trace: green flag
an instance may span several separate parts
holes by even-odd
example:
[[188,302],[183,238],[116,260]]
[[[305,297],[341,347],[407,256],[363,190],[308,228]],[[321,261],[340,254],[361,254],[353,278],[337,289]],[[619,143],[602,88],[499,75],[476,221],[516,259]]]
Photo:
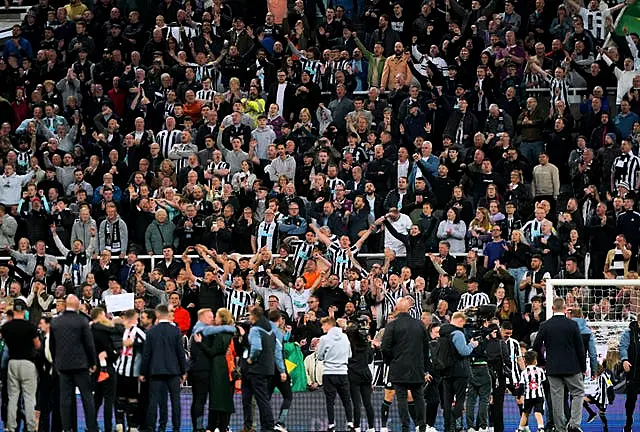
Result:
[[635,3],[628,5],[623,11],[619,18],[618,24],[616,28],[616,33],[622,36],[623,32],[623,28],[626,27],[629,33],[640,33],[640,2],[635,2]]

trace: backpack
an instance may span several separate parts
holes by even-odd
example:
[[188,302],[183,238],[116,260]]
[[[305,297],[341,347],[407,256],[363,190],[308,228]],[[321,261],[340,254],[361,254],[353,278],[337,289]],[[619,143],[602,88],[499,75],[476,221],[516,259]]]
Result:
[[443,371],[449,368],[455,360],[453,343],[450,334],[444,336],[440,336],[436,342],[435,346],[433,347],[432,358],[432,365],[436,371]]

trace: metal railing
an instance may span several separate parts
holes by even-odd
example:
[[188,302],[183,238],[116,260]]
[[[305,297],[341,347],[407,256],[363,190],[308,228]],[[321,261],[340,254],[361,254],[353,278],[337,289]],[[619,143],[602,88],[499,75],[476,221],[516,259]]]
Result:
[[[359,253],[356,258],[366,259],[367,263],[379,261],[384,261],[384,253]],[[163,255],[137,255],[137,259],[150,263],[150,267],[151,269],[155,268],[157,262],[164,259]],[[467,256],[467,253],[452,253],[450,254],[456,258],[463,258]],[[9,256],[0,256],[0,261],[8,261],[13,258]],[[242,257],[250,258],[254,256],[253,254],[238,254]],[[200,255],[186,255],[192,259],[200,259]],[[61,260],[67,259],[63,256],[56,256],[56,259]],[[175,258],[179,260],[181,255],[176,255]],[[478,252],[478,256],[482,256],[482,251]],[[112,257],[112,260],[117,260],[120,258]]]

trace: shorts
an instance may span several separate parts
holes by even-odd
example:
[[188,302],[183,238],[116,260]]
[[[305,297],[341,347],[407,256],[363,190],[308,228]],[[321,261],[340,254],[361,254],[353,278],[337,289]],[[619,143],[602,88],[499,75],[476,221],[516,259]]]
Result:
[[131,399],[138,399],[140,392],[140,385],[138,377],[126,377],[128,376],[117,375],[116,395],[118,398]]
[[535,398],[533,399],[529,399],[524,401],[523,413],[529,415],[533,409],[534,412],[544,414],[544,398]]

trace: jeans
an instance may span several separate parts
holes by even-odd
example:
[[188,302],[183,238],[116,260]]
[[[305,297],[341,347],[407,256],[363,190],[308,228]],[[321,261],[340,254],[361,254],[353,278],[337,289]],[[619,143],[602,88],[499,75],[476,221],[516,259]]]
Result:
[[151,377],[149,387],[150,397],[149,408],[147,416],[148,421],[147,426],[150,430],[155,430],[156,424],[156,415],[160,407],[160,428],[166,427],[167,420],[167,393],[169,394],[171,402],[172,414],[172,422],[173,430],[180,430],[181,418],[180,395],[180,376],[164,376],[162,377]]
[[[582,403],[584,396],[584,386],[583,375],[579,373],[574,375],[566,376],[548,376],[550,386],[551,398],[553,402],[553,412],[554,424],[557,432],[566,432],[568,427],[580,427],[582,419]],[[565,417],[564,402],[565,391],[563,390],[566,384],[571,398],[571,416],[568,425]]]
[[426,408],[424,398],[424,384],[420,383],[415,384],[394,384],[398,406],[399,414],[402,428],[402,432],[410,432],[410,419],[408,401],[408,391],[411,391],[416,411],[416,418],[415,418],[417,429],[421,432],[425,430]]
[[374,427],[375,416],[372,401],[372,383],[360,382],[349,380],[350,390],[350,394],[353,405],[354,419],[355,428],[361,425],[361,405],[364,406],[367,418],[368,425],[369,429]]
[[514,298],[517,304],[519,311],[523,312],[525,307],[526,302],[525,295],[525,291],[520,290],[520,282],[525,275],[527,271],[527,267],[519,267],[517,268],[512,268],[508,269],[508,273],[514,278],[514,286],[513,290],[514,294]]
[[520,154],[533,166],[537,165],[538,159],[539,154],[544,151],[544,141],[522,141],[519,148]]
[[192,394],[193,400],[191,406],[191,414],[192,426],[194,431],[206,428],[205,427],[204,418],[204,410],[210,388],[209,373],[207,372],[193,372],[189,374],[189,381],[192,386]]
[[323,387],[325,395],[328,421],[328,425],[335,425],[335,404],[336,394],[339,396],[345,411],[347,422],[353,422],[353,412],[349,389],[349,385],[347,375],[339,375],[323,374]]
[[254,396],[259,410],[261,429],[264,432],[272,432],[274,427],[274,419],[271,404],[271,394],[269,391],[269,384],[274,377],[254,374],[249,374],[250,386],[250,390],[251,394],[246,396],[250,399],[251,396]]
[[96,414],[99,410],[100,406],[104,403],[103,411],[104,415],[104,432],[111,432],[113,424],[113,417],[115,402],[116,379],[115,370],[111,365],[105,369],[109,373],[109,377],[105,380],[101,382],[95,382],[94,389],[94,401]]
[[60,387],[60,398],[62,426],[63,430],[73,430],[76,426],[75,414],[76,396],[75,390],[77,386],[79,390],[86,420],[86,432],[98,432],[97,419],[91,385],[91,377],[88,369],[79,369],[81,370],[59,371]]
[[[488,368],[485,364],[481,366],[472,366],[471,370],[471,374],[468,385],[466,404],[466,413],[467,427],[478,429],[488,427],[488,410],[492,387],[491,379]],[[476,400],[478,403],[478,410],[477,417],[474,419]]]
[[18,401],[21,391],[24,399],[27,431],[35,431],[36,427],[35,416],[35,407],[38,377],[35,365],[32,361],[26,360],[9,360],[8,367],[8,416],[7,427],[8,431],[14,431],[17,427],[17,417]]
[[449,377],[443,379],[442,383],[443,389],[443,402],[444,424],[444,432],[452,432],[455,430],[456,420],[461,418],[465,402],[468,379],[467,377]]

